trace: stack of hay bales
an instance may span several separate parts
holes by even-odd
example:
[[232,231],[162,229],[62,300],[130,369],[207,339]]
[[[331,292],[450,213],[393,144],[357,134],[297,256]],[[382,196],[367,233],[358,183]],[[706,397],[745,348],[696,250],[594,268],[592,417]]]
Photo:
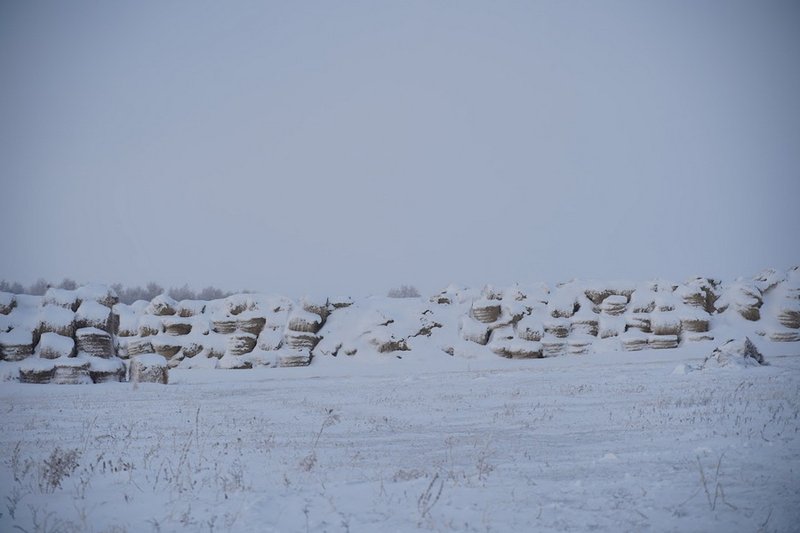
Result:
[[0,314],[4,315],[8,315],[16,305],[16,297],[14,294],[6,292],[0,292]]
[[153,354],[143,354],[135,356],[131,359],[130,370],[130,381],[134,383],[153,383],[168,384],[168,367],[166,359],[162,356]]
[[718,299],[715,304],[716,310],[721,313],[731,308],[748,321],[756,321],[760,320],[760,309],[763,303],[761,292],[755,284],[740,279],[729,286]]
[[626,330],[630,330],[634,329],[644,333],[652,333],[650,315],[647,313],[630,313],[625,317]]
[[34,338],[33,331],[29,329],[21,327],[17,327],[8,332],[0,333],[0,358],[7,361],[19,361],[31,356],[34,348]]
[[65,336],[52,332],[46,332],[41,335],[39,342],[36,347],[35,351],[39,358],[50,359],[56,359],[60,357],[72,357],[75,353],[75,343],[73,338]]
[[516,338],[515,332],[512,326],[507,326],[493,330],[491,334],[491,339],[489,343],[489,347],[492,352],[502,357],[514,359],[522,359],[539,358],[543,357],[542,347],[541,342]]
[[648,344],[649,336],[641,331],[627,331],[622,337],[621,342],[622,348],[626,351],[638,351],[646,348]]
[[302,366],[310,364],[312,351],[321,338],[318,334],[325,322],[328,313],[307,303],[308,309],[315,309],[323,313],[322,315],[302,308],[296,308],[289,314],[284,332],[283,345],[284,347],[277,359],[277,365],[282,366]]
[[88,328],[94,328],[102,330],[106,332],[112,332],[112,330],[111,309],[93,300],[85,300],[80,305],[75,313],[75,329]]
[[677,313],[673,311],[657,311],[651,314],[651,324],[652,334],[647,342],[651,348],[658,349],[667,349],[677,347],[679,342],[679,335],[681,332],[681,321]]
[[111,335],[105,331],[95,327],[82,327],[75,332],[76,350],[80,353],[103,358],[108,358],[114,356],[114,348]]
[[684,304],[706,311],[708,313],[714,312],[714,306],[717,299],[716,288],[718,283],[711,279],[698,277],[678,287],[676,293],[682,300]]

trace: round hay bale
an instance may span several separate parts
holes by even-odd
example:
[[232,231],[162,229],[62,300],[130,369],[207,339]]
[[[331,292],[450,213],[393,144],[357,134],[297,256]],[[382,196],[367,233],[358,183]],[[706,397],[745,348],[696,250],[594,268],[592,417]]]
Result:
[[16,296],[12,293],[4,292],[0,292],[0,314],[7,315],[11,312],[16,305]]
[[543,325],[545,333],[558,338],[566,338],[569,334],[571,325],[569,320],[561,318],[562,319],[552,319],[545,321]]
[[601,311],[607,315],[618,316],[625,312],[628,302],[627,298],[625,296],[613,294],[604,299],[600,306]]
[[516,339],[508,340],[503,338],[502,340],[492,341],[489,345],[490,350],[497,355],[503,357],[513,359],[520,359],[543,358],[543,348],[541,342]]
[[157,316],[170,316],[175,315],[177,311],[178,303],[166,294],[161,294],[152,299],[146,313]]
[[320,337],[313,333],[307,332],[286,331],[284,335],[284,345],[291,349],[296,349],[294,350],[303,349],[312,350],[320,340]]
[[212,319],[211,324],[212,330],[217,333],[222,334],[230,334],[237,330],[237,319],[230,317],[220,317],[218,318]]
[[173,336],[163,335],[164,334],[151,337],[150,340],[153,350],[155,353],[166,358],[171,358],[179,352],[183,346],[182,341],[177,339]]
[[582,335],[587,335],[595,337],[598,335],[599,327],[597,318],[587,317],[581,317],[573,316],[571,320],[570,332],[573,334]]
[[111,309],[93,300],[88,300],[82,302],[75,313],[75,329],[86,328],[96,328],[108,332],[112,332]]
[[650,336],[648,340],[648,344],[650,348],[657,349],[668,349],[677,348],[679,341],[678,335],[663,334],[665,335],[657,334]]
[[92,382],[89,372],[90,362],[85,358],[79,356],[74,358],[62,358],[54,360],[55,366],[54,373],[51,379],[51,383],[58,384],[91,384]]
[[626,330],[636,329],[644,333],[652,333],[650,315],[645,313],[634,313],[626,317]]
[[140,337],[144,337],[157,335],[162,332],[163,328],[162,320],[158,317],[153,315],[144,315],[139,318],[138,333]]
[[287,327],[291,330],[297,332],[317,333],[321,328],[324,322],[321,316],[304,310],[298,309],[293,312],[289,317]]
[[39,357],[45,359],[56,359],[60,357],[71,357],[75,352],[75,343],[73,338],[61,335],[51,332],[47,332],[42,334],[35,350]]
[[564,355],[566,348],[566,342],[558,338],[546,337],[541,340],[543,358],[544,357],[552,357]]
[[258,336],[264,328],[266,322],[266,318],[262,316],[240,316],[237,322],[237,326],[240,331]]
[[142,354],[136,356],[131,359],[130,368],[130,381],[136,383],[151,383],[168,384],[169,376],[167,361],[163,356],[154,354]]
[[312,359],[312,355],[309,349],[283,349],[276,355],[276,365],[279,367],[291,367],[308,366]]
[[177,305],[176,315],[184,318],[196,316],[201,314],[205,311],[206,305],[206,301],[196,300],[182,300]]
[[498,319],[501,314],[501,305],[498,300],[483,298],[474,301],[470,310],[471,317],[480,322],[486,324],[494,322]]
[[76,348],[78,352],[97,357],[108,358],[114,356],[114,349],[111,335],[105,331],[92,327],[86,327],[77,330],[75,334]]
[[647,347],[648,343],[648,336],[642,333],[634,332],[628,332],[621,338],[621,344],[624,351],[639,351]]
[[55,333],[63,336],[72,337],[75,330],[74,323],[76,314],[69,309],[53,305],[47,305],[40,309],[38,315],[38,323],[37,330],[40,335],[48,332]]
[[33,354],[34,344],[34,336],[32,331],[25,328],[17,327],[8,332],[0,333],[0,356],[3,360],[10,361],[19,361],[29,357]]
[[44,384],[50,383],[55,373],[55,364],[53,361],[36,358],[30,358],[19,367],[19,380],[21,383]]
[[150,340],[150,337],[146,338],[142,338],[130,341],[127,345],[127,354],[129,358],[138,355],[142,354],[153,353],[153,347]]
[[124,362],[120,359],[116,357],[107,359],[94,357],[89,358],[90,363],[89,370],[89,375],[93,383],[121,382],[125,380],[126,372],[126,368]]
[[516,325],[516,334],[520,339],[530,341],[540,341],[544,335],[544,327],[541,321],[531,315],[529,315],[522,318]]
[[651,314],[650,319],[652,332],[656,335],[678,335],[681,330],[681,320],[674,312],[656,312]]
[[462,316],[459,322],[459,333],[462,339],[482,345],[486,345],[489,339],[490,329],[487,324],[478,321],[468,316]]
[[240,356],[252,352],[256,345],[257,339],[255,334],[238,332],[229,336],[228,341],[228,348],[227,353],[234,356]]
[[165,334],[175,336],[181,336],[189,334],[192,329],[192,322],[183,317],[173,316],[163,318],[162,320]]

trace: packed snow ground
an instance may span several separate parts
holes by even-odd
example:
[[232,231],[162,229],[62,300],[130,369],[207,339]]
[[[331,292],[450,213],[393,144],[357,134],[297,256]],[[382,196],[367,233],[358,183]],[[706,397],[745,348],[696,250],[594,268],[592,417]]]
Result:
[[161,531],[403,531],[420,529],[442,531],[797,531],[800,520],[800,358],[797,343],[768,343],[755,338],[770,366],[681,372],[682,365],[696,365],[719,343],[701,342],[674,350],[650,350],[531,360],[453,358],[438,350],[427,358],[324,358],[309,367],[241,370],[171,370],[169,385],[118,383],[78,386],[61,386],[0,383],[0,445],[2,449],[0,531]]

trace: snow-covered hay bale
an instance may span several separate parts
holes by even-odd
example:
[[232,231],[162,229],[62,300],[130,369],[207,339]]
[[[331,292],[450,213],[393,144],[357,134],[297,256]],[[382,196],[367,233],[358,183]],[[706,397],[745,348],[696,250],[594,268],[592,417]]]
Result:
[[715,349],[704,361],[699,368],[730,367],[744,368],[749,367],[758,366],[766,364],[763,356],[749,338],[745,337],[744,339],[732,339],[727,341]]
[[90,357],[89,375],[93,383],[121,382],[125,380],[126,372],[126,368],[124,363],[121,359],[114,357],[107,359],[95,357]]
[[234,317],[218,317],[212,319],[211,323],[211,327],[214,332],[221,334],[230,334],[237,330],[237,319]]
[[409,351],[410,349],[407,344],[405,339],[393,337],[393,335],[383,336],[378,335],[369,340],[375,347],[376,351],[380,353],[389,353],[399,351]]
[[632,329],[636,329],[644,333],[648,333],[652,332],[651,327],[651,319],[649,314],[643,313],[634,313],[626,316],[626,327],[628,330]]
[[790,300],[788,299],[783,302],[778,311],[777,316],[778,321],[785,327],[793,329],[800,329],[800,300]]
[[311,351],[320,340],[319,336],[313,333],[307,332],[300,332],[287,330],[284,335],[284,345],[292,349],[299,350],[304,349]]
[[714,340],[714,336],[708,333],[689,333],[683,337],[686,341],[691,342],[695,342],[710,341]]
[[290,367],[307,366],[310,364],[312,357],[310,350],[306,349],[283,349],[276,355],[276,365],[280,367]]
[[197,342],[193,341],[187,341],[183,346],[181,350],[182,355],[181,359],[185,357],[191,358],[203,351],[204,347],[203,345]]
[[714,305],[718,297],[715,291],[715,282],[706,278],[696,278],[680,286],[676,289],[676,293],[682,300],[686,304],[693,307],[698,308],[710,313],[714,311]]
[[558,338],[566,338],[569,334],[571,325],[569,320],[564,318],[547,319],[543,324],[545,333]]
[[79,302],[94,301],[110,309],[119,302],[118,296],[114,290],[106,285],[98,284],[88,284],[78,288],[75,292]]
[[206,307],[206,302],[199,300],[182,300],[177,304],[176,313],[178,316],[186,318],[199,315],[203,313]]
[[164,333],[168,335],[177,336],[188,335],[191,331],[193,326],[192,321],[184,317],[174,316],[169,316],[162,319],[164,327]]
[[279,349],[283,343],[283,335],[280,330],[276,329],[267,328],[262,330],[257,339],[257,346],[260,350],[271,351]]
[[662,334],[654,334],[649,337],[648,342],[649,347],[655,349],[670,349],[677,348],[679,343],[679,339],[677,335]]
[[264,328],[266,323],[266,317],[242,313],[237,320],[237,327],[240,331],[258,336]]
[[55,306],[67,309],[73,312],[77,310],[79,303],[78,293],[74,290],[60,289],[51,287],[47,289],[42,299],[42,306]]
[[470,316],[481,323],[488,324],[496,321],[500,316],[502,311],[500,302],[497,300],[485,298],[481,298],[474,301],[470,310]]
[[490,333],[490,329],[488,325],[478,321],[468,316],[462,316],[459,322],[459,334],[462,339],[482,345],[486,345],[488,341]]
[[296,309],[290,314],[287,326],[289,330],[297,332],[317,333],[321,328],[323,324],[323,319],[319,315],[300,309]]
[[691,313],[684,313],[681,315],[680,322],[681,331],[687,332],[700,333],[708,332],[710,329],[710,316],[704,311],[698,311],[699,312]]
[[518,337],[523,340],[532,341],[540,341],[544,335],[544,327],[542,323],[538,318],[529,315],[522,318],[516,325],[516,332]]
[[7,361],[19,361],[32,355],[34,346],[34,336],[32,331],[26,328],[17,327],[8,332],[0,333],[0,357]]
[[140,337],[146,337],[160,334],[163,330],[163,325],[162,321],[159,317],[152,315],[143,315],[139,318],[138,329],[138,333]]
[[353,298],[348,296],[346,297],[338,296],[340,297],[332,297],[328,299],[329,305],[334,309],[340,309],[348,307],[353,304]]
[[60,357],[69,357],[73,355],[75,350],[75,343],[73,338],[61,335],[51,332],[47,332],[42,334],[35,350],[36,354],[41,358],[48,359],[56,359]]
[[570,330],[571,334],[597,336],[599,329],[599,323],[597,318],[593,317],[575,315],[571,319],[571,325]]
[[154,354],[143,354],[135,356],[131,359],[130,368],[130,381],[134,383],[152,383],[169,384],[167,360],[163,356]]
[[489,345],[490,350],[497,355],[507,358],[516,359],[543,358],[543,348],[541,342],[518,339],[499,339],[492,341]]
[[308,312],[313,313],[321,317],[323,320],[327,318],[330,312],[328,301],[319,301],[307,298],[304,298],[301,302],[302,309]]
[[621,334],[626,331],[626,321],[624,317],[620,316],[602,315],[599,321],[598,328],[598,336],[601,338],[607,338],[619,336]]
[[567,340],[567,351],[569,355],[582,355],[587,353],[591,347],[594,339],[591,336],[582,335],[578,336],[572,337]]
[[127,345],[127,349],[126,351],[129,358],[137,355],[149,353],[153,353],[153,347],[151,341],[150,342],[151,337],[147,337],[129,341]]
[[621,340],[621,344],[624,351],[639,351],[646,348],[648,344],[648,335],[638,332],[633,331],[625,333]]
[[253,367],[252,362],[239,355],[234,355],[230,353],[226,353],[223,357],[219,359],[217,368],[233,370],[238,369],[249,369]]
[[760,320],[760,309],[763,303],[761,292],[753,283],[738,280],[726,289],[716,302],[715,305],[718,311],[723,312],[730,308],[735,310],[745,319],[751,321],[756,321]]
[[178,302],[166,294],[161,294],[152,299],[146,313],[157,316],[172,316],[177,312]]
[[791,329],[785,329],[773,328],[768,331],[767,335],[770,340],[774,342],[795,342],[800,341],[800,331]]
[[90,363],[88,359],[83,357],[78,357],[74,358],[62,358],[54,360],[55,368],[50,382],[56,384],[91,384],[92,380],[89,374]]
[[681,321],[677,314],[670,312],[659,312],[651,313],[650,317],[651,329],[654,334],[659,335],[678,335],[681,330]]
[[85,327],[77,330],[75,334],[76,348],[79,353],[84,353],[88,355],[104,358],[108,358],[114,356],[114,350],[111,335],[107,332],[94,327]]
[[0,292],[0,314],[8,315],[16,305],[16,296],[12,293],[4,292]]
[[44,384],[50,383],[55,373],[55,363],[51,360],[36,358],[29,358],[19,366],[19,380],[21,383]]
[[93,300],[88,300],[82,302],[75,313],[75,328],[97,328],[108,332],[112,331],[111,309]]
[[171,358],[179,352],[183,346],[183,342],[174,336],[171,336],[162,334],[151,337],[150,340],[153,350],[157,354],[167,358]]
[[117,306],[115,306],[114,315],[116,318],[117,325],[116,330],[116,335],[120,337],[132,337],[138,335],[139,325],[139,316],[128,310],[123,311],[121,310],[117,311]]
[[613,316],[619,316],[625,312],[628,302],[627,297],[620,295],[610,295],[602,301],[600,308],[603,313]]
[[541,342],[543,357],[552,357],[564,355],[566,350],[566,342],[560,338],[544,337]]
[[229,314],[235,316],[249,310],[250,311],[254,310],[258,307],[256,302],[250,294],[234,294],[224,299],[223,304],[223,309]]
[[580,307],[576,294],[571,290],[567,288],[562,288],[554,293],[547,305],[547,313],[554,318],[570,318],[577,312]]
[[41,334],[48,332],[56,333],[60,335],[71,337],[74,333],[75,327],[74,328],[75,313],[69,309],[53,305],[46,305],[39,310],[37,331]]
[[243,355],[252,352],[256,345],[257,339],[256,335],[251,333],[237,332],[229,336],[227,353],[236,356]]

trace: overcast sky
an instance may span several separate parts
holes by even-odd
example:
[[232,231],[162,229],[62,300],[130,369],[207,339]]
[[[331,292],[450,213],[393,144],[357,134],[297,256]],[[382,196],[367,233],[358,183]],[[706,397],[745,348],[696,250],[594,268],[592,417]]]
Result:
[[800,263],[800,2],[658,2],[85,2],[1,2],[0,7],[0,278],[29,283],[38,278],[144,284],[214,286],[288,294],[380,294],[403,282],[429,293],[452,282],[474,286],[588,278],[615,279],[686,278],[696,274],[727,278]]

